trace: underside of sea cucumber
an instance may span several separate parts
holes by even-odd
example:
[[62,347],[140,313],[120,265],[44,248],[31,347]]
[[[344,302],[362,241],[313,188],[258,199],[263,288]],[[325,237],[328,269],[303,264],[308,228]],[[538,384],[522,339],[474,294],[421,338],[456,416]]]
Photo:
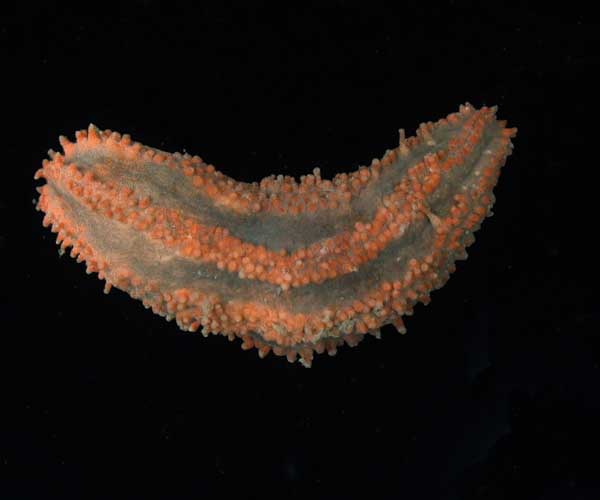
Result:
[[446,283],[456,260],[466,258],[466,249],[484,218],[490,215],[494,199],[493,190],[517,131],[495,118],[496,108],[475,109],[467,103],[443,120],[420,124],[415,137],[407,138],[401,129],[399,146],[353,172],[322,180],[318,169],[296,181],[292,176],[271,176],[254,183],[236,182],[196,156],[167,153],[132,141],[130,136],[94,127],[76,133],[76,142],[60,137],[63,153],[51,151],[34,177],[47,179],[39,190],[38,210],[45,212],[43,224],[58,233],[57,242],[93,272],[106,281],[105,292],[115,285],[160,315],[175,320],[182,330],[241,338],[244,350],[256,347],[261,358],[272,351],[310,367],[315,352],[333,354],[344,343],[354,346],[368,333],[379,336],[379,327],[391,323],[404,334],[403,316],[411,314],[416,302],[428,303],[430,292]]

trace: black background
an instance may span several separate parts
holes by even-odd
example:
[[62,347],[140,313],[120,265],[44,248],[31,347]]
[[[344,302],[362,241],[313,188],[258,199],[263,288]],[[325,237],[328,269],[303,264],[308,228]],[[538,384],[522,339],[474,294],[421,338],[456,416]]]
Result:
[[[537,9],[484,2],[485,8],[456,2],[401,4],[393,8],[347,2],[216,4],[138,1],[112,6],[103,4],[6,7],[2,17],[4,110],[1,250],[2,254],[0,473],[0,499],[99,498],[325,498],[562,499],[599,498],[599,314],[593,274],[596,261],[597,84],[599,20],[573,3]],[[119,291],[102,294],[103,284],[66,256],[59,259],[54,239],[32,204],[37,184],[32,178],[48,148],[58,149],[58,134],[71,136],[89,123],[131,134],[135,140],[164,150],[196,153],[238,180],[255,181],[274,172],[298,176],[319,165],[324,178],[356,168],[396,146],[400,126],[412,134],[421,121],[437,120],[467,101],[477,107],[499,105],[498,115],[520,130],[497,187],[495,216],[485,221],[468,256],[445,287],[433,293],[431,305],[417,307],[404,336],[385,326],[382,340],[367,339],[356,348],[342,348],[336,357],[318,356],[310,370],[271,355],[264,360],[225,339],[183,333]]]

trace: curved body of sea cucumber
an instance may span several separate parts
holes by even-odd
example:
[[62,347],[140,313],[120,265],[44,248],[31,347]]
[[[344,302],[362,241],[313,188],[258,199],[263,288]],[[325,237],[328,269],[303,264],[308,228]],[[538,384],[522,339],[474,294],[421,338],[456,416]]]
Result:
[[272,176],[251,184],[236,182],[193,155],[165,152],[133,142],[129,136],[90,126],[87,131],[78,131],[74,143],[61,136],[62,154],[51,151],[34,178],[45,178],[37,208],[45,212],[44,226],[50,225],[63,249],[72,246],[71,254],[106,281],[106,292],[114,285],[140,300],[156,313],[176,321],[182,330],[241,337],[244,349],[256,347],[261,357],[271,351],[310,366],[314,352],[334,354],[340,344],[356,345],[367,332],[378,336],[381,325],[392,323],[403,333],[402,315],[410,314],[416,302],[429,302],[429,292],[445,284],[457,259],[466,258],[466,249],[494,201],[492,192],[516,131],[495,118],[496,108],[475,109],[468,104],[436,123],[421,123],[416,137],[406,138],[400,130],[400,145],[366,167],[330,180],[321,179],[318,168],[298,181],[288,176]]

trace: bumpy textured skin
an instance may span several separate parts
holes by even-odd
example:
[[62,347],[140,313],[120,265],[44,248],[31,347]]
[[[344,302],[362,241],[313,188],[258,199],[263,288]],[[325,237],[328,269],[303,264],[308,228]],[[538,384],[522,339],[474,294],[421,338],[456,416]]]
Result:
[[400,129],[400,145],[366,167],[324,181],[317,169],[299,180],[279,174],[251,184],[234,181],[197,156],[168,153],[133,142],[129,136],[91,126],[76,133],[76,143],[61,136],[62,154],[52,151],[34,177],[46,179],[36,208],[45,212],[43,224],[52,228],[62,249],[72,247],[71,254],[106,281],[106,292],[115,285],[158,314],[175,320],[182,330],[241,337],[243,349],[256,347],[261,358],[271,351],[310,366],[314,352],[334,354],[341,344],[355,345],[368,333],[378,336],[381,325],[392,323],[404,334],[403,315],[409,315],[417,302],[428,303],[430,292],[446,283],[456,260],[466,258],[465,250],[494,202],[493,190],[517,130],[495,119],[496,108],[475,109],[467,104],[443,120],[421,124],[415,137],[407,138]]

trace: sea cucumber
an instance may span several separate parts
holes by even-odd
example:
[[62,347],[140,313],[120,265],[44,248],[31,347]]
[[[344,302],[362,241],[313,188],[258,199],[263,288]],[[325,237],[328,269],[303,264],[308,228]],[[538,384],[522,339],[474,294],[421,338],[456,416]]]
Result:
[[39,188],[38,210],[45,212],[43,226],[50,226],[63,250],[71,246],[71,256],[86,262],[87,271],[106,281],[105,292],[116,286],[186,331],[241,337],[243,349],[257,348],[260,358],[271,352],[310,367],[315,352],[333,354],[344,343],[354,346],[368,333],[379,337],[379,327],[391,323],[404,334],[403,315],[410,315],[416,302],[429,303],[429,292],[442,286],[454,270],[454,261],[467,258],[465,249],[474,241],[473,233],[491,212],[494,188],[517,130],[496,119],[497,107],[476,109],[467,103],[446,118],[420,125],[415,137],[407,138],[401,128],[398,146],[370,164],[328,180],[321,178],[319,168],[297,180],[280,174],[251,183],[237,182],[194,155],[166,152],[134,142],[129,136],[91,126],[75,134],[75,143],[61,136],[62,154],[52,151],[34,176],[48,182]]

